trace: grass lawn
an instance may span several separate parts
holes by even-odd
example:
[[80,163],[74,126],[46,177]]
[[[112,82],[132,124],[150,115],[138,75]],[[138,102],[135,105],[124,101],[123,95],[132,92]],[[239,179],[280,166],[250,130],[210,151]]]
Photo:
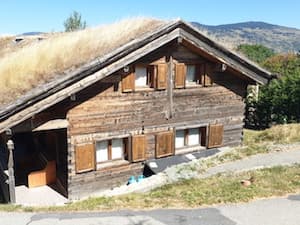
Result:
[[285,125],[277,125],[265,130],[260,131],[244,129],[243,134],[244,132],[243,146],[237,147],[225,154],[220,156],[213,157],[204,163],[204,168],[211,167],[225,162],[238,160],[252,155],[272,152],[273,151],[280,151],[287,148],[286,144],[292,144],[299,143],[300,147],[300,124],[287,124]]
[[[210,205],[224,203],[229,203],[246,202],[258,198],[274,196],[282,196],[291,193],[300,193],[300,164],[288,167],[275,167],[237,174],[228,174],[218,175],[204,179],[195,179],[185,180],[172,184],[161,187],[144,194],[131,194],[114,197],[107,197],[93,198],[69,204],[65,206],[57,207],[42,208],[24,207],[8,205],[0,205],[0,210],[11,211],[84,211],[107,210],[132,209],[170,208],[190,208]],[[254,183],[247,187],[243,186],[240,181],[244,179],[248,179],[254,177]]]

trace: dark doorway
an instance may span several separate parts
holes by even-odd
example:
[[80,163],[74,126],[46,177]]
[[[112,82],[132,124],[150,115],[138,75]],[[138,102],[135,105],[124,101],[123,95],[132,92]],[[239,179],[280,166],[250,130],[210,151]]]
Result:
[[46,168],[49,162],[54,163],[56,171],[54,175],[56,182],[48,185],[53,188],[53,189],[67,197],[67,129],[63,128],[65,129],[48,130],[32,132],[20,133],[15,134],[13,138],[15,145],[14,157],[15,161],[15,169],[16,185],[24,185],[28,186],[29,175],[38,171],[41,171]]

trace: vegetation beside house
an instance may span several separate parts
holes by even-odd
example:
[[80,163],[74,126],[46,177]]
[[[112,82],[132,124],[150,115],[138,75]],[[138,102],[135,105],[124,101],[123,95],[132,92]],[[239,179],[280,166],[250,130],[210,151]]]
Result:
[[246,128],[264,129],[269,127],[273,124],[295,123],[300,122],[300,55],[295,53],[276,54],[266,47],[257,45],[242,45],[237,48],[240,51],[252,60],[256,60],[261,66],[276,74],[278,79],[274,79],[267,85],[261,86],[260,91],[253,95],[248,96],[246,103]]

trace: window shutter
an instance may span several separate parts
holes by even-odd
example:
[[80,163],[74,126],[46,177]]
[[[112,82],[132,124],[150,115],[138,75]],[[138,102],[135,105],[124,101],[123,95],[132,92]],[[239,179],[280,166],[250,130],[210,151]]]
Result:
[[184,63],[177,63],[179,64],[175,64],[175,88],[183,88],[185,87],[186,73],[186,67]]
[[172,155],[174,154],[174,137],[173,132],[163,132],[156,135],[156,158],[159,158]]
[[84,145],[76,146],[75,151],[75,158],[76,172],[78,173],[83,172],[90,171],[95,169],[95,148],[94,144],[88,144]]
[[132,148],[131,161],[133,162],[137,162],[145,160],[146,140],[146,136],[144,135],[134,135],[136,136],[132,136]]
[[212,69],[211,65],[207,64],[205,66],[205,72],[203,85],[206,87],[208,86],[212,86],[213,85],[213,81],[211,77],[212,75]]
[[154,65],[150,65],[148,66],[147,67],[147,75],[148,73],[147,79],[147,83],[149,87],[154,88],[155,88],[155,79],[156,81],[155,67]]
[[200,139],[201,145],[202,146],[206,146],[206,138],[207,136],[206,131],[206,127],[200,127],[199,130],[200,128],[201,137],[201,141]]
[[199,84],[203,84],[204,82],[205,66],[204,64],[196,64],[196,68],[195,70],[197,82]]
[[128,74],[124,74],[122,77],[122,92],[133,92],[135,89],[135,80],[134,67],[130,67],[130,72]]
[[224,128],[222,124],[210,124],[209,126],[209,130],[208,143],[207,148],[211,148],[218,147],[222,146],[223,138]]
[[161,90],[162,90],[166,89],[167,85],[167,64],[158,64],[157,67],[157,82],[156,89]]

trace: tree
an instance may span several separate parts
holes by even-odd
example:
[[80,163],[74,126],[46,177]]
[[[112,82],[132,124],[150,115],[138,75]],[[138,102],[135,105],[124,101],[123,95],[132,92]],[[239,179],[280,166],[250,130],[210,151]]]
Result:
[[64,22],[65,31],[68,32],[84,29],[86,28],[86,21],[82,21],[81,14],[76,11],[73,11],[73,12]]
[[246,121],[248,127],[260,128],[264,128],[268,127],[272,124],[278,124],[296,122],[300,122],[300,56],[295,54],[278,54],[266,60],[263,64],[263,66],[271,71],[280,75],[278,79],[272,80],[269,85],[263,86],[260,90],[257,101],[252,101],[250,98],[247,104],[250,109],[256,109],[253,111],[249,111]]
[[275,55],[274,51],[262,45],[256,45],[242,44],[237,47],[237,51],[238,51],[242,53],[248,58],[251,60],[260,64],[262,64],[266,59],[271,57]]

